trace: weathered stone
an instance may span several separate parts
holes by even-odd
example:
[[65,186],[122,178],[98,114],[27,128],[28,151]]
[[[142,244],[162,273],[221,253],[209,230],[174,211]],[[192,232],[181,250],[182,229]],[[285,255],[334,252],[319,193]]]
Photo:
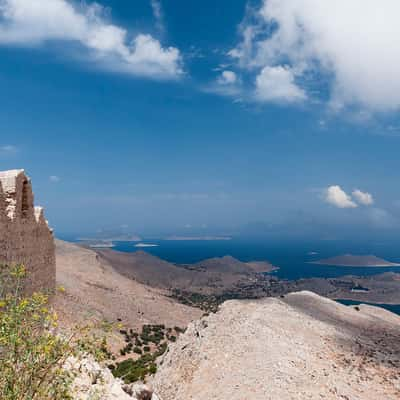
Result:
[[400,317],[379,307],[360,305],[359,311],[306,291],[286,295],[284,299],[269,298],[243,301],[239,300],[227,301],[221,305],[219,311],[189,325],[187,329],[162,357],[156,374],[150,383],[162,400],[295,400],[336,400],[340,399],[363,400],[399,400],[400,379],[399,375],[400,343]]
[[0,172],[0,264],[6,265],[23,264],[27,271],[28,278],[26,289],[28,293],[39,290],[50,290],[55,288],[55,250],[53,234],[49,228],[41,207],[34,207],[34,198],[30,179],[25,174],[24,170],[12,170]]
[[151,389],[146,385],[142,383],[133,383],[129,384],[126,384],[122,387],[124,391],[132,397],[133,397],[139,400],[153,400],[156,398]]
[[108,368],[97,363],[91,356],[79,360],[73,357],[68,358],[64,366],[66,370],[72,372],[75,377],[72,384],[72,392],[74,400],[90,400],[94,399],[109,400],[160,400],[148,386],[142,383],[134,383],[127,385],[123,383],[120,379],[114,377]]

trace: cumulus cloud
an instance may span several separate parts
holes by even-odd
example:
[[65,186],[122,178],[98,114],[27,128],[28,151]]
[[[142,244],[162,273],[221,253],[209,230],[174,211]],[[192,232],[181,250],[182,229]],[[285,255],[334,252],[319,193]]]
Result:
[[104,67],[112,70],[144,76],[162,78],[175,78],[182,73],[182,64],[181,55],[178,49],[173,47],[163,47],[159,41],[150,35],[141,33],[132,38],[129,37],[128,31],[124,28],[108,22],[106,10],[97,3],[76,5],[68,0],[42,0],[38,1],[26,0],[0,0],[0,45],[36,46],[53,41],[61,41],[75,43],[86,49],[88,56]]
[[236,73],[232,71],[228,70],[224,70],[221,74],[218,79],[218,83],[222,85],[231,85],[236,83],[238,79]]
[[327,188],[325,192],[325,196],[324,198],[326,202],[336,207],[341,208],[354,208],[358,207],[357,205],[345,191],[338,185],[334,185]]
[[291,102],[295,102],[306,98],[304,91],[295,84],[295,77],[292,70],[290,68],[281,66],[273,67],[265,66],[256,79],[256,95],[259,100],[264,101]]
[[374,204],[374,200],[372,195],[371,194],[367,192],[363,192],[357,189],[355,189],[352,193],[353,198],[360,204],[363,205],[368,206]]
[[[242,87],[242,83],[240,78],[234,71],[228,70],[223,69],[217,77],[216,79],[211,82],[207,85],[203,86],[202,89],[204,92],[217,94],[223,96],[236,97],[236,101],[240,101],[239,97],[241,93]],[[217,70],[221,70],[219,67]]]
[[[338,107],[354,105],[374,111],[397,110],[400,106],[400,47],[398,39],[400,35],[400,25],[397,20],[400,13],[400,3],[396,0],[262,0],[262,5],[243,21],[240,27],[242,40],[229,54],[237,60],[239,65],[258,75],[256,82],[258,91],[260,72],[265,68],[285,68],[288,64],[291,69],[286,72],[286,79],[282,79],[283,91],[287,90],[289,78],[291,90],[298,95],[304,91],[311,96],[307,89],[312,81],[317,86],[326,81],[331,103]],[[296,71],[297,90],[295,86],[289,71]]]

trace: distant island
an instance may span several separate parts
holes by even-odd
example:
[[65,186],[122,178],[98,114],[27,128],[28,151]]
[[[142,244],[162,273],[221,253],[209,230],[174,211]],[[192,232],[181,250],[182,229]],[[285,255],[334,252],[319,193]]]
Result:
[[356,255],[347,254],[343,255],[319,260],[310,262],[310,263],[315,264],[332,266],[355,267],[393,267],[400,266],[400,264],[387,261],[374,255]]
[[227,240],[231,240],[232,238],[228,236],[169,236],[164,239],[164,240],[177,241],[208,241]]
[[97,235],[94,237],[80,237],[76,239],[77,241],[82,242],[119,242],[138,242],[142,240],[141,236],[125,234],[120,234],[122,235],[113,235],[107,236]]
[[78,239],[77,243],[81,246],[83,247],[96,249],[107,248],[112,248],[116,245],[112,242],[114,241],[107,240],[87,239]]
[[110,242],[111,243],[107,243],[103,242],[105,243],[92,243],[87,245],[91,248],[97,249],[95,248],[111,248],[115,247],[114,243]]

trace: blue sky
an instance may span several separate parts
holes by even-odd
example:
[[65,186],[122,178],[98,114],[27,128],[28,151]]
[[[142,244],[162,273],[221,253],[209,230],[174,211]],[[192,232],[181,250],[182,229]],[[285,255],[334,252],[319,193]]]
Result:
[[83,3],[66,0],[0,0],[0,127],[0,169],[24,168],[33,180],[37,202],[45,206],[48,219],[58,234],[93,232],[127,225],[129,230],[150,235],[166,232],[236,232],[250,222],[260,221],[275,229],[289,232],[295,226],[307,226],[307,230],[319,235],[344,230],[394,233],[400,226],[400,192],[398,186],[398,152],[400,141],[400,51],[397,22],[392,16],[400,11],[396,2],[308,0],[228,1],[162,1],[138,0],[134,2],[105,0]]

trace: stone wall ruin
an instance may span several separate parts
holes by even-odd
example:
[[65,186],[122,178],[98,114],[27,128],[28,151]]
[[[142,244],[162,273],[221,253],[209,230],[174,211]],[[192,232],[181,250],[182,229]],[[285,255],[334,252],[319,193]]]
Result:
[[53,233],[44,217],[43,208],[34,206],[34,198],[30,179],[25,174],[24,170],[11,170],[0,172],[0,265],[9,265],[23,264],[27,271],[27,278],[26,291],[30,293],[41,290],[51,290],[55,288],[56,271],[55,248]]

